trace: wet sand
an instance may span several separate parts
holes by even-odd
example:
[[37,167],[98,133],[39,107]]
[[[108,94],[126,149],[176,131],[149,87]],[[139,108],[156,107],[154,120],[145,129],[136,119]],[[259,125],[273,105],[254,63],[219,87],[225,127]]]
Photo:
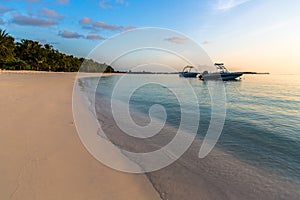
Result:
[[22,72],[2,72],[0,74],[0,121],[1,125],[0,138],[0,199],[75,199],[159,199],[159,195],[145,175],[135,175],[118,172],[103,165],[92,157],[84,147],[79,139],[74,125],[72,113],[72,92],[75,73]]

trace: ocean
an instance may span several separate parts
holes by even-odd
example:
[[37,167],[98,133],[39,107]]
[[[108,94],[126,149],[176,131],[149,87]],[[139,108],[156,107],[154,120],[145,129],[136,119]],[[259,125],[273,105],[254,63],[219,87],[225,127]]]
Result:
[[[190,149],[176,162],[162,169],[146,174],[163,199],[199,199],[203,198],[244,199],[262,198],[267,199],[299,199],[300,177],[300,75],[244,75],[241,80],[224,82],[226,101],[226,113],[225,122],[219,139],[213,151],[206,157],[202,159],[197,157],[202,140],[205,136],[210,125],[212,106],[210,92],[207,84],[220,84],[218,83],[207,83],[194,78],[189,79],[181,78],[174,74],[170,75],[162,74],[132,74],[122,85],[123,89],[118,91],[120,95],[113,94],[122,75],[102,77],[99,81],[96,96],[96,109],[99,121],[103,123],[109,123],[109,127],[118,125],[114,122],[105,121],[105,115],[110,115],[112,120],[112,114],[106,113],[103,108],[110,108],[110,99],[117,98],[129,107],[130,115],[134,122],[140,126],[145,126],[151,122],[151,115],[148,110],[154,105],[161,105],[165,111],[152,114],[156,119],[164,121],[164,132],[170,134],[165,140],[159,139],[159,144],[146,150],[154,150],[170,142],[173,137],[171,132],[179,128],[181,121],[182,103],[189,108],[190,120],[194,122],[195,111],[200,113],[197,123],[198,127],[187,131],[196,130],[196,139]],[[131,145],[143,141],[130,138],[130,144],[120,137],[110,136],[114,143],[122,148],[136,152],[144,151],[143,146]],[[186,93],[187,83],[193,90],[198,102]],[[126,103],[126,87],[133,87],[134,91]],[[142,80],[148,84],[136,88],[135,84]],[[96,78],[87,78],[85,82],[94,81]],[[162,79],[167,85],[158,84]],[[123,118],[124,121],[130,122],[128,118]],[[180,100],[181,96],[185,96],[184,100]],[[153,139],[145,142],[152,143]]]

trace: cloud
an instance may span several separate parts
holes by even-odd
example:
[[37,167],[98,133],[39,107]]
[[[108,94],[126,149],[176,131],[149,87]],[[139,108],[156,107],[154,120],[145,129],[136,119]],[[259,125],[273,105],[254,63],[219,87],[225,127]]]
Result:
[[86,39],[93,40],[102,40],[106,38],[103,37],[98,35],[92,34],[88,34],[86,38]]
[[84,35],[79,34],[79,33],[68,30],[63,30],[65,31],[61,31],[57,34],[60,36],[64,38],[73,39],[83,38],[91,40],[101,40],[105,39],[105,38],[99,35],[94,34],[90,33],[85,37]]
[[184,37],[172,37],[164,39],[166,40],[166,41],[178,44],[184,43],[187,39],[188,41],[188,38]]
[[[122,5],[128,6],[129,4],[130,3],[123,1],[125,0],[114,0],[116,1],[108,0],[102,0],[99,2],[99,6],[103,9],[110,9],[114,7],[112,5],[110,5],[114,3],[115,5],[118,4],[124,4]],[[107,4],[110,3],[111,3],[111,4]]]
[[107,3],[111,1],[109,0],[102,0],[99,2],[99,6],[104,9],[108,9],[112,8],[112,6],[107,4]]
[[203,45],[207,45],[211,43],[211,41],[206,40],[202,42]]
[[125,31],[129,31],[137,28],[138,27],[132,26],[125,26],[124,29]]
[[79,22],[81,24],[91,24],[92,22],[92,20],[90,18],[86,17],[82,18]]
[[91,19],[89,17],[85,17],[79,20],[79,24],[81,24],[83,29],[93,30],[91,31],[95,32],[99,32],[100,30],[117,31],[127,31],[137,28],[134,26],[123,26],[112,24],[108,24],[104,22],[98,21],[100,22],[95,22]]
[[101,31],[97,28],[89,25],[83,25],[82,28],[85,29],[90,30],[95,33]]
[[3,14],[5,13],[13,10],[13,8],[9,8],[5,6],[0,5],[0,13]]
[[94,22],[93,25],[93,27],[99,28],[112,31],[120,31],[124,30],[124,27],[122,26],[120,26],[112,24],[107,24],[103,22]]
[[41,13],[42,15],[47,17],[50,18],[62,19],[64,17],[58,13],[54,10],[49,9],[45,8],[44,8],[39,11],[40,15]]
[[57,23],[56,21],[49,19],[42,19],[34,17],[27,16],[21,15],[14,15],[12,21],[14,23],[23,26],[39,26],[46,27],[54,25],[58,24]]
[[55,3],[58,4],[69,4],[69,1],[71,0],[56,0]]
[[36,41],[43,45],[46,44],[54,45],[55,44],[60,44],[57,42],[50,42],[44,39],[35,39],[35,41]]
[[217,4],[216,3],[216,8],[217,10],[226,11],[231,9],[235,7],[245,3],[251,0],[219,0]]
[[57,34],[60,36],[64,38],[72,39],[76,39],[84,37],[83,35],[76,33],[78,32],[74,32],[67,30],[63,30],[65,31],[61,31]]
[[46,44],[50,44],[44,39],[36,39],[36,41],[43,45]]

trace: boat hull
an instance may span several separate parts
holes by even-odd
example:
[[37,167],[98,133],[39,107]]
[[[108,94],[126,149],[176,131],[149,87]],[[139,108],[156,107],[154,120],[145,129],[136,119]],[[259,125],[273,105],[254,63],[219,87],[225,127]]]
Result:
[[179,72],[179,76],[182,77],[189,78],[193,78],[198,77],[196,76],[200,73],[194,72]]
[[212,73],[204,74],[200,75],[200,79],[205,81],[208,80],[221,80],[226,81],[231,80],[235,80],[239,77],[243,75],[243,73],[241,72],[229,72],[227,73]]

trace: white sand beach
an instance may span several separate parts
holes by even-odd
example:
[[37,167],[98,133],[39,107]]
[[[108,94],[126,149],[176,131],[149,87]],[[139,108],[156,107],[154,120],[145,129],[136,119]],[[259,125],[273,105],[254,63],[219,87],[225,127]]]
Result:
[[72,92],[75,73],[18,72],[2,72],[0,74],[0,120],[1,124],[0,139],[0,199],[76,199],[160,199],[159,195],[155,190],[145,175],[135,175],[118,172],[103,165],[92,157],[80,142],[73,122],[72,111]]

